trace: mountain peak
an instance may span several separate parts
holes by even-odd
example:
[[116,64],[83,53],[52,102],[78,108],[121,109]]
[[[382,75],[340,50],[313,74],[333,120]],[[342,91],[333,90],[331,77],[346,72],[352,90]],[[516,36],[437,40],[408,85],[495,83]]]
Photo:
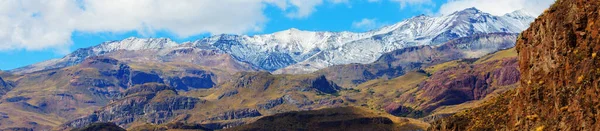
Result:
[[278,32],[278,33],[289,34],[294,34],[300,32],[306,32],[308,31],[304,31],[296,28],[289,28],[289,29]]
[[472,8],[467,8],[463,10],[459,11],[456,12],[466,13],[473,14],[479,13],[482,13],[482,11],[474,7],[470,7]]
[[412,18],[429,18],[429,16],[424,14],[421,14],[419,15]]
[[449,15],[450,16],[472,16],[481,15],[494,16],[490,14],[482,11],[474,7],[470,7],[472,8],[468,8],[458,11],[456,11]]
[[510,17],[516,18],[529,17],[536,17],[529,12],[524,9],[519,9],[521,10],[517,10],[510,13],[505,14],[505,16]]
[[299,29],[295,28],[291,28],[286,31],[301,31]]
[[432,18],[424,14],[420,14],[422,15],[415,16],[407,20],[412,21],[424,21],[425,19]]
[[125,39],[122,40],[129,40],[140,39],[137,37],[136,37],[133,36],[129,37]]

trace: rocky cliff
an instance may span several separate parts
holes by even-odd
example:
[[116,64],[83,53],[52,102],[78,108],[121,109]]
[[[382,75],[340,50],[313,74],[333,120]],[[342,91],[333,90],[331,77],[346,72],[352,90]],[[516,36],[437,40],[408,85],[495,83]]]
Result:
[[148,123],[159,124],[167,122],[173,117],[178,115],[178,110],[186,110],[193,109],[197,103],[201,103],[202,99],[180,96],[179,96],[172,86],[170,87],[162,84],[154,83],[146,83],[146,84],[134,86],[126,91],[120,99],[113,102],[103,108],[96,111],[93,114],[65,123],[63,128],[68,128],[72,127],[77,128],[96,122],[113,122],[121,126],[125,126],[136,121],[143,121]]
[[7,82],[0,77],[0,96],[1,96],[7,93],[11,89],[13,85],[10,84],[12,83]]
[[600,94],[600,59],[597,55],[600,51],[600,0],[558,0],[554,5],[543,13],[519,38],[517,44],[517,49],[519,53],[519,67],[522,74],[520,79],[521,87],[507,93],[484,106],[466,112],[460,113],[447,119],[435,123],[432,130],[528,130],[532,129],[539,130],[595,130],[600,129],[600,112],[600,102],[597,98]]

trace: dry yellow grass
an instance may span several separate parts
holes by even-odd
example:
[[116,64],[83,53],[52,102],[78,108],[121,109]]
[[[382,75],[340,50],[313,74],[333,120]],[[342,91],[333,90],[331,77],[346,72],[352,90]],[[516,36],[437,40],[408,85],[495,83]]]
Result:
[[495,60],[499,60],[504,58],[513,57],[517,57],[518,54],[515,48],[509,48],[511,49],[502,50],[495,53],[489,54],[491,55],[487,55],[483,57],[482,57],[473,64],[479,64],[489,62]]
[[460,64],[462,62],[459,60],[454,60],[456,61],[451,61],[435,65],[428,67],[424,69],[427,73],[432,74],[433,74],[438,71],[446,69],[452,67],[454,67]]
[[502,87],[498,87],[498,90],[493,90],[495,91],[489,94],[484,98],[479,100],[475,100],[456,105],[446,106],[444,106],[440,107],[432,112],[433,113],[428,116],[432,116],[442,114],[452,114],[477,107],[490,100],[507,91],[515,88],[518,87],[518,84],[512,84],[514,85],[510,85]]
[[[271,116],[267,116],[268,120],[262,120],[262,119],[250,124],[232,128],[227,130],[296,130],[300,129],[317,130],[423,130],[428,128],[429,124],[414,119],[397,117],[380,111],[372,110],[362,107],[351,107],[330,108],[320,109],[308,111],[288,112]],[[379,121],[381,123],[370,123],[365,126],[366,123],[357,123],[357,119],[363,121],[367,121],[370,119]],[[385,119],[390,120],[392,123],[384,123]],[[332,126],[332,123],[341,123],[340,125],[334,124],[337,126]],[[302,121],[302,123],[298,122]]]

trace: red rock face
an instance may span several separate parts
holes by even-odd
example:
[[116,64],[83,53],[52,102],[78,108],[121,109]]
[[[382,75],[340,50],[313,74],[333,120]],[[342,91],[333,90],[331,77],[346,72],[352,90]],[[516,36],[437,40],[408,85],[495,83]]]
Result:
[[451,67],[446,69],[440,70],[433,74],[426,80],[419,84],[417,93],[406,93],[399,98],[397,103],[389,103],[384,109],[389,113],[397,116],[416,117],[423,117],[442,106],[455,105],[474,100],[479,100],[484,98],[495,91],[509,89],[515,87],[519,80],[520,74],[518,70],[518,63],[515,56],[498,60],[483,63],[477,64],[472,63],[472,60],[465,60],[455,67]]
[[426,112],[431,111],[440,106],[459,104],[468,101],[481,99],[485,97],[490,93],[503,86],[511,85],[517,83],[519,79],[519,72],[517,68],[517,62],[516,58],[508,58],[504,59],[480,64],[463,64],[456,67],[445,69],[434,74],[426,81],[420,84],[420,87],[423,92],[423,97],[431,99],[431,100],[425,103],[421,108]]
[[[514,84],[519,81],[520,77],[520,73],[518,69],[516,68],[517,65],[518,60],[516,59],[505,59],[505,61],[502,61],[502,65],[501,63],[502,68],[494,70],[493,75],[494,76],[493,80],[496,80],[498,86],[504,86]],[[514,67],[515,67],[515,68],[511,68]]]
[[519,53],[519,68],[522,74],[520,82],[521,86],[514,91],[509,92],[481,107],[445,119],[432,124],[432,130],[561,130],[600,130],[600,59],[598,55],[600,51],[600,0],[558,0],[552,7],[547,10],[523,33],[517,42],[517,49]]
[[[522,75],[521,86],[508,108],[513,117],[510,121],[517,124],[513,128],[526,129],[544,127],[553,130],[595,130],[600,129],[600,105],[600,59],[597,55],[600,51],[600,0],[560,0],[534,22],[530,28],[523,33],[517,44],[520,60],[519,64]],[[538,116],[538,119],[528,119],[527,116]]]

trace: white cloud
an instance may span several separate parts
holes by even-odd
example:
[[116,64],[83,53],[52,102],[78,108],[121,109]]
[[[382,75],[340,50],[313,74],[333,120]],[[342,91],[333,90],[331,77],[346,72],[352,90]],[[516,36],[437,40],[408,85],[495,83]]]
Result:
[[503,15],[512,12],[516,10],[524,9],[529,12],[535,15],[539,15],[540,14],[553,3],[556,1],[554,0],[449,0],[448,3],[444,4],[440,7],[439,14],[449,14],[466,8],[475,7],[483,11],[496,15]]
[[430,0],[391,0],[389,1],[400,3],[400,8],[403,9],[408,6],[415,5],[429,5],[434,3]]
[[74,27],[73,28],[74,20],[70,16],[76,15],[78,11],[75,3],[64,0],[49,0],[43,1],[21,0],[5,0],[0,3],[0,50],[5,49],[19,49],[23,48],[28,50],[35,49],[41,49],[49,47],[60,48],[64,48],[70,46],[70,37]]
[[266,20],[263,11],[264,5],[261,0],[221,0],[217,1],[209,0],[180,0],[176,2],[163,0],[85,0],[84,5],[85,9],[77,19],[77,29],[90,32],[107,31],[115,32],[135,30],[147,32],[146,30],[150,31],[165,30],[173,33],[181,37],[186,37],[197,34],[210,32],[211,33],[241,33],[259,30],[262,25]]
[[376,21],[378,20],[374,19],[365,18],[359,21],[356,21],[352,23],[352,27],[358,29],[368,30],[377,28],[381,25]]
[[[316,7],[317,7],[324,4],[326,2],[323,0],[265,0],[266,2],[274,4],[278,7],[283,10],[286,16],[286,17],[294,19],[300,19],[308,17],[311,14],[316,11],[317,11]],[[328,2],[332,4],[350,4],[350,0],[325,0]]]
[[[316,11],[316,6],[323,4],[323,0],[1,0],[0,5],[0,51],[19,49],[33,50],[52,49],[66,51],[71,44],[71,34],[75,31],[90,33],[108,32],[113,33],[136,31],[141,34],[151,35],[155,32],[160,31],[168,32],[182,38],[205,33],[217,34],[222,33],[232,33],[236,34],[260,31],[267,19],[263,12],[267,5],[273,5],[281,9],[291,18],[304,18]],[[348,0],[334,0],[330,3],[342,3]]]
[[292,11],[286,14],[287,17],[292,18],[305,18],[309,16],[312,12],[316,11],[316,6],[323,4],[323,0],[288,0],[291,5],[295,6],[295,10]]
[[349,0],[331,0],[329,1],[335,4],[344,3],[349,3]]

